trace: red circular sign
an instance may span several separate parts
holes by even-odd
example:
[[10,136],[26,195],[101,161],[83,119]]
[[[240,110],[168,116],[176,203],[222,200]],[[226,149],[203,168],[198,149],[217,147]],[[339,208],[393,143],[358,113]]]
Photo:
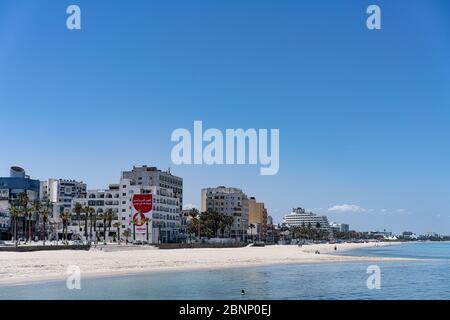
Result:
[[133,217],[133,221],[136,226],[140,227],[144,225],[145,223],[145,218],[146,218],[144,214],[140,212],[137,212]]
[[133,196],[133,200],[132,200],[135,210],[142,213],[146,213],[151,211],[152,209],[152,194],[138,194]]

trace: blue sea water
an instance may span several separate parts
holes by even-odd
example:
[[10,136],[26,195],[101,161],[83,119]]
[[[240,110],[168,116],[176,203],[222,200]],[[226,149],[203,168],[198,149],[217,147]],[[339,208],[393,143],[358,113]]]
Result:
[[[128,276],[88,279],[82,279],[82,290],[68,290],[64,281],[0,287],[0,299],[192,299],[196,300],[225,299],[368,299],[450,299],[450,243],[415,243],[356,250],[344,253],[348,255],[354,255],[419,258],[423,260],[412,261],[373,263],[374,262],[330,263],[239,268],[209,271],[153,273]],[[367,267],[374,264],[381,268],[381,289],[369,290],[367,286]],[[246,289],[246,296],[241,296],[241,289]]]

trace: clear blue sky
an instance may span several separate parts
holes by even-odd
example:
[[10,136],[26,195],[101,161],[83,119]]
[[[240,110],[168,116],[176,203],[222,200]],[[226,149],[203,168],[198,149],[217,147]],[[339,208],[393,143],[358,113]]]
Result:
[[[223,185],[236,186],[265,203],[277,222],[294,207],[301,206],[329,215],[331,220],[350,223],[352,227],[360,230],[381,229],[450,233],[450,2],[445,0],[371,1],[268,1],[234,0],[210,1],[44,1],[0,0],[0,102],[2,138],[0,161],[0,175],[7,175],[9,166],[22,165],[32,177],[43,179],[51,177],[80,179],[88,183],[88,188],[102,188],[117,181],[121,171],[140,164],[155,165],[163,169],[169,167],[185,180],[185,204],[199,204],[201,187]],[[261,176],[255,166],[172,166],[170,134],[176,128],[192,128],[194,120],[203,120],[205,126],[217,128],[280,128],[280,173],[274,177]],[[379,4],[382,10],[382,31],[370,31],[365,27],[366,9],[369,4]],[[66,7],[71,4],[80,5],[82,12],[82,31],[66,30]]]

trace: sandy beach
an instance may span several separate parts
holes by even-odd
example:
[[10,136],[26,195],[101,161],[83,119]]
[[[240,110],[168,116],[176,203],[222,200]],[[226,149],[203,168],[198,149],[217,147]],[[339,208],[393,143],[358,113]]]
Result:
[[[335,254],[334,244],[318,244],[300,247],[294,246],[279,246],[209,249],[189,249],[161,250],[151,247],[103,246],[86,251],[73,251],[69,250],[55,251],[46,251],[19,253],[15,252],[0,252],[0,285],[17,284],[31,282],[64,279],[68,276],[65,271],[71,266],[76,266],[80,268],[83,277],[94,277],[132,274],[149,272],[217,269],[235,267],[247,267],[263,265],[315,263],[328,262],[369,261],[393,261],[406,259],[388,258],[379,258],[340,256]],[[337,253],[352,249],[376,246],[374,243],[351,243],[347,244],[337,244]],[[385,243],[379,243],[378,246],[393,245]],[[321,254],[315,254],[316,249]]]

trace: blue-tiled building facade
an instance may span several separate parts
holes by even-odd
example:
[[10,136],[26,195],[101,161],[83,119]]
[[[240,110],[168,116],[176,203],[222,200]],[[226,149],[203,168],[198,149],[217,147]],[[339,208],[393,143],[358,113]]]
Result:
[[19,167],[12,167],[10,170],[10,177],[0,177],[0,239],[7,237],[10,227],[9,214],[8,210],[11,202],[17,198],[20,193],[26,193],[31,201],[38,200],[40,196],[40,181],[32,179],[26,175],[24,170]]

